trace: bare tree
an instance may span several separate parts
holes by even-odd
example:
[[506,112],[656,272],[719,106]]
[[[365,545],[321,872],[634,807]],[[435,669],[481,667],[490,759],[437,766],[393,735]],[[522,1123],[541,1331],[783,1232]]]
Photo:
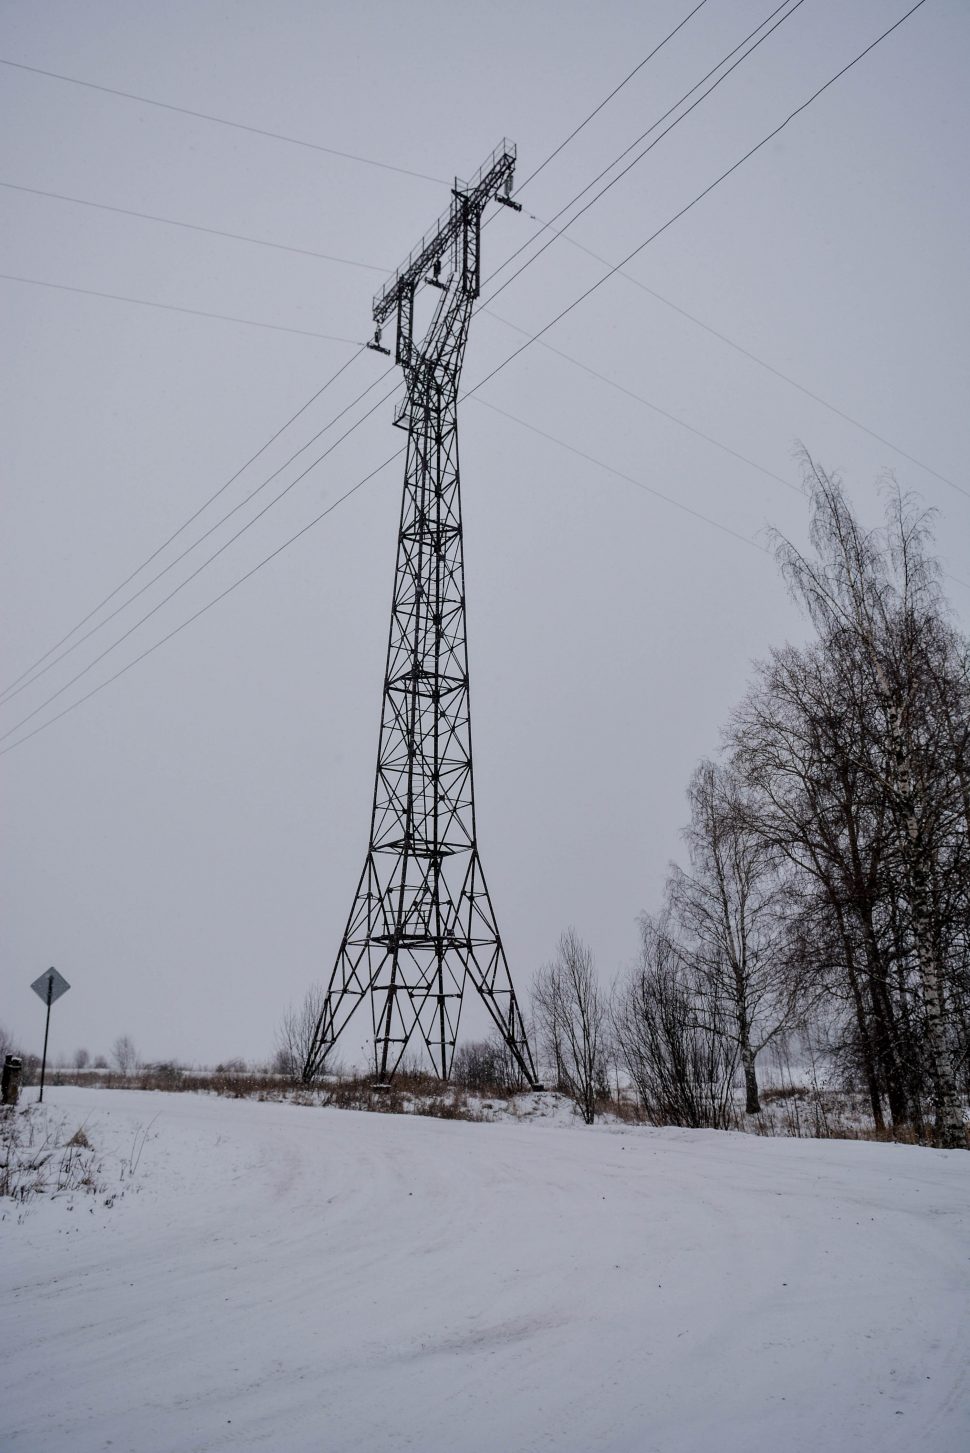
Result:
[[85,1069],[90,1062],[90,1055],[86,1048],[83,1047],[76,1050],[73,1058],[74,1067],[79,1070]]
[[123,1076],[127,1077],[135,1073],[138,1067],[138,1056],[132,1039],[127,1035],[121,1035],[115,1041],[112,1048],[112,1058],[118,1070]]
[[736,1038],[718,1022],[719,1002],[704,1005],[681,950],[671,935],[668,915],[658,918],[642,917],[640,961],[614,992],[612,1015],[618,1055],[633,1083],[644,1111],[653,1124],[727,1128],[733,1124],[732,1087],[738,1061]]
[[597,1099],[609,1094],[609,1022],[608,1001],[599,984],[591,951],[571,927],[560,938],[556,960],[538,971],[533,988],[533,1009],[541,1052],[555,1071],[557,1087],[573,1098],[586,1124],[593,1124]]
[[693,978],[709,1013],[720,1028],[735,1037],[744,1074],[747,1114],[760,1112],[756,1056],[774,1037],[792,1025],[798,1013],[802,985],[787,951],[790,886],[781,868],[781,856],[757,829],[745,809],[741,782],[730,769],[705,760],[694,773],[688,792],[691,822],[685,833],[691,862],[687,872],[675,866],[667,889],[680,932],[682,952],[690,962]]
[[863,680],[845,662],[835,661],[819,642],[800,650],[790,647],[775,651],[760,665],[754,686],[735,715],[729,734],[733,765],[745,782],[745,808],[754,829],[788,860],[800,901],[799,922],[793,929],[804,972],[818,990],[841,999],[855,1020],[854,1040],[860,1056],[877,1128],[883,1128],[882,1095],[887,1095],[893,1124],[907,1121],[912,1061],[903,1040],[892,984],[892,951],[886,930],[890,885],[886,859],[891,837],[886,797],[865,767],[868,704]]
[[273,1064],[276,1072],[290,1079],[308,1082],[322,1075],[332,1052],[332,1046],[328,1046],[324,1052],[315,1056],[312,1072],[308,1077],[305,1069],[315,1048],[315,1034],[326,1000],[326,991],[320,984],[314,984],[309,987],[303,1000],[298,1006],[290,1005],[285,1012],[277,1029],[275,1054]]
[[467,1041],[458,1046],[454,1055],[450,1078],[453,1083],[473,1093],[507,1095],[518,1093],[526,1087],[522,1070],[504,1037],[494,1030],[489,1037],[481,1040]]
[[970,868],[967,857],[965,771],[968,728],[947,718],[933,666],[941,664],[942,610],[937,582],[938,570],[927,551],[928,519],[895,489],[889,497],[886,526],[882,531],[864,532],[850,511],[838,482],[805,456],[807,482],[812,500],[812,559],[778,535],[776,551],[794,595],[804,604],[830,660],[844,665],[843,675],[862,681],[866,705],[860,753],[855,763],[884,794],[893,838],[894,872],[894,938],[898,956],[912,955],[926,1064],[932,1088],[938,1141],[951,1148],[967,1145],[955,1071],[949,995],[952,979],[950,960],[967,936],[962,897],[947,890],[954,869],[965,878]]

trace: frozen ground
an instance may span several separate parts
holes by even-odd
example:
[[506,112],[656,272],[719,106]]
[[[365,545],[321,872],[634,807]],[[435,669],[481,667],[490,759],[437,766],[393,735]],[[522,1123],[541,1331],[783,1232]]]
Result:
[[861,1143],[774,1140],[714,1133],[535,1123],[470,1124],[194,1096],[63,1088],[52,1091],[53,1110],[85,1125],[111,1182],[139,1135],[148,1132],[133,1184],[112,1206],[85,1194],[35,1201],[23,1219],[0,1202],[0,1447],[7,1453],[195,1453],[259,1449],[287,1453],[784,1453],[965,1452],[970,1445],[970,1155]]

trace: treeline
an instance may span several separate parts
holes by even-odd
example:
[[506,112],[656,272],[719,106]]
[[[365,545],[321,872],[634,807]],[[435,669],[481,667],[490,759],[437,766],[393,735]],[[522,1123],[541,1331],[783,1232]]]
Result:
[[537,976],[533,1008],[543,1055],[588,1120],[621,1066],[649,1119],[692,1126],[736,1124],[739,1086],[748,1115],[760,1111],[759,1068],[767,1048],[784,1040],[811,1047],[846,1084],[863,1092],[875,1130],[955,1147],[967,1145],[963,1108],[970,1090],[970,647],[949,619],[925,515],[895,488],[887,490],[885,523],[871,532],[861,529],[838,482],[805,458],[813,548],[805,555],[780,535],[773,542],[781,570],[814,629],[808,645],[779,647],[757,666],[749,690],[727,723],[718,760],[701,762],[690,782],[685,864],[672,868],[659,911],[643,919],[639,964],[607,993],[596,979],[588,949],[571,933],[562,939],[557,960]]
[[[60,1053],[48,1059],[48,1069],[52,1072],[66,1070],[70,1067],[77,1071],[108,1071],[113,1068],[123,1077],[133,1074],[142,1066],[133,1042],[129,1036],[123,1035],[117,1038],[112,1047],[110,1061],[103,1053],[92,1056],[85,1047],[78,1048],[70,1057]],[[25,1085],[32,1082],[41,1069],[41,1056],[34,1052],[23,1049],[4,1025],[0,1023],[0,1062],[7,1054],[12,1054],[21,1060]]]

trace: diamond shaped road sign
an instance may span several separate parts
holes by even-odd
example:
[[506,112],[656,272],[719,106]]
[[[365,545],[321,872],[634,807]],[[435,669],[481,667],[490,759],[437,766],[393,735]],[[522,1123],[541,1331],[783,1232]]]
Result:
[[31,984],[31,988],[35,991],[45,1004],[52,1004],[70,989],[70,984],[55,968],[51,967],[40,976]]

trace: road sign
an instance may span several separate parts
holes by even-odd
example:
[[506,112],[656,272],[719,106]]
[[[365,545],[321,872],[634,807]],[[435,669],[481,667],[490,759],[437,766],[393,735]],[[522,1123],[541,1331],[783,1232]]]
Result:
[[51,1005],[70,989],[70,983],[52,966],[30,985],[44,1003],[47,1009],[38,1103],[42,1102],[45,1082],[46,1067]]
[[70,989],[70,984],[55,968],[51,967],[31,984],[31,988],[36,992],[45,1004],[52,1004]]

